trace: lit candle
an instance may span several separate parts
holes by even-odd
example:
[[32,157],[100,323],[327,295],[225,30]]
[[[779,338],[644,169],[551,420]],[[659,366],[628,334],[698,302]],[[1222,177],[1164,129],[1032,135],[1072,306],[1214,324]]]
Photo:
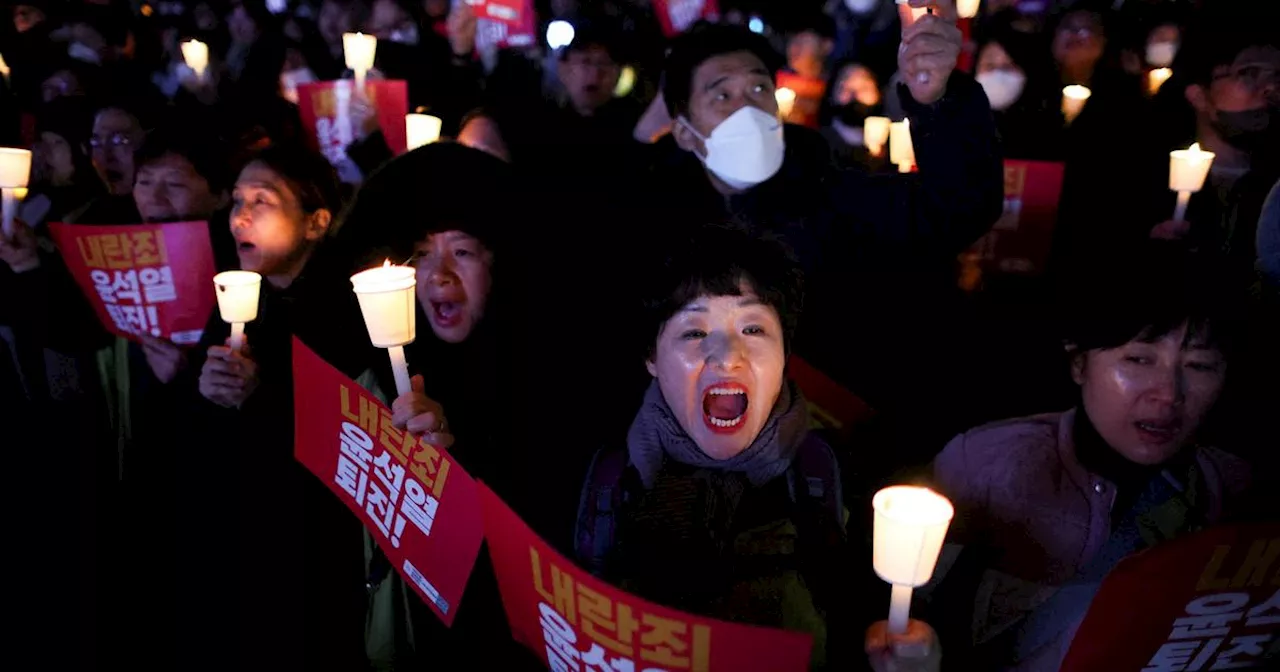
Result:
[[889,143],[890,147],[890,161],[899,167],[899,172],[906,173],[910,172],[915,163],[914,149],[910,133],[909,119],[901,122],[895,122],[890,125]]
[[957,0],[957,13],[960,18],[972,18],[976,17],[979,11],[981,0]]
[[192,69],[200,80],[204,80],[209,60],[209,53],[207,44],[194,39],[181,44],[181,49],[186,65]]
[[1080,85],[1071,85],[1063,88],[1062,112],[1068,124],[1072,123],[1078,116],[1081,112],[1086,102],[1091,97],[1091,91],[1087,87]]
[[873,116],[864,119],[864,141],[870,152],[876,156],[881,156],[890,137],[892,121],[886,117]]
[[353,71],[357,92],[364,93],[366,74],[374,65],[377,43],[376,37],[359,33],[343,33],[343,40],[346,67]]
[[230,347],[233,353],[241,351],[245,324],[257,319],[261,281],[261,277],[258,273],[246,271],[227,271],[214,276],[213,280],[221,319],[232,326],[230,341]]
[[1165,82],[1172,77],[1172,70],[1166,67],[1151,70],[1148,74],[1148,90],[1150,94],[1154,96]]
[[442,119],[430,115],[413,113],[406,115],[406,130],[408,142],[408,147],[410,151],[424,145],[434,143],[439,139],[442,125]]
[[1,55],[0,58],[0,74],[4,79],[6,86],[9,82],[10,71],[11,72],[10,68],[5,61]]
[[1191,195],[1199,191],[1203,186],[1215,157],[1214,153],[1201,150],[1199,144],[1195,143],[1185,150],[1176,150],[1171,152],[1169,188],[1178,193],[1173,220],[1183,222]]
[[358,273],[351,278],[372,343],[377,347],[388,349],[396,384],[398,396],[412,392],[403,346],[415,341],[415,309],[416,269],[405,266],[391,266],[388,260],[383,266]]
[[797,95],[795,91],[785,87],[783,87],[776,90],[775,95],[779,110],[780,115],[783,120],[787,120],[790,116],[793,110]]
[[873,565],[877,574],[892,586],[889,619],[889,633],[902,634],[907,631],[912,590],[928,582],[932,576],[954,509],[947,499],[927,488],[910,486],[894,486],[880,490],[873,498],[874,519],[873,534]]
[[[922,16],[930,11],[930,7],[908,7],[906,9],[910,16],[912,24]],[[898,5],[905,6],[909,4],[909,0],[895,0]]]
[[0,194],[2,194],[2,232],[7,237],[11,237],[13,233],[13,223],[16,216],[17,205],[19,200],[17,190],[27,188],[32,160],[32,152],[24,149],[10,148],[0,148]]

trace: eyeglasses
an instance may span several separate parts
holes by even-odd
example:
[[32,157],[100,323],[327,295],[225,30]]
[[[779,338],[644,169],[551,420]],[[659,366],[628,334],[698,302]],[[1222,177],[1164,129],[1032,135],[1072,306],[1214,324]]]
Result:
[[1280,82],[1280,70],[1274,66],[1265,64],[1246,64],[1215,73],[1212,78],[1214,82],[1226,79],[1234,79],[1244,86],[1252,90],[1258,90],[1269,84],[1275,84]]
[[90,137],[89,144],[91,148],[96,149],[107,147],[115,148],[132,146],[133,140],[125,133],[115,133],[105,137],[96,136]]

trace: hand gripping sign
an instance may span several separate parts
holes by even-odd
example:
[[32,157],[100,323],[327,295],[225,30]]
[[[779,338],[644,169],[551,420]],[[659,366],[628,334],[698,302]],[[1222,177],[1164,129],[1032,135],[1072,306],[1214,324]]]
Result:
[[[300,114],[308,141],[336,166],[345,161],[348,146],[355,140],[356,132],[350,113],[350,100],[355,93],[353,81],[348,80],[302,83],[297,86]],[[389,147],[396,156],[407,151],[407,133],[404,120],[408,110],[407,83],[400,80],[368,80],[365,85],[365,95],[377,110],[378,125]]]
[[294,338],[295,456],[361,519],[391,563],[447,626],[451,626],[483,539],[483,524],[476,483],[447,452],[393,428],[391,412],[366,390],[343,375]]

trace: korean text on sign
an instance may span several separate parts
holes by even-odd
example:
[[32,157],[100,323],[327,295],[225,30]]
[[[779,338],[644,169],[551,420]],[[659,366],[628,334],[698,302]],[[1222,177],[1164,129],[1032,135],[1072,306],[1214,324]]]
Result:
[[198,343],[214,301],[208,281],[214,270],[206,223],[179,224],[118,226],[107,227],[55,224],[50,227],[70,270],[109,330],[120,335],[134,337],[141,335],[167,338],[179,344]]
[[493,492],[481,487],[488,542],[503,601],[515,639],[538,654],[554,672],[707,672],[750,669],[765,669],[780,672],[807,670],[812,640],[808,635],[724,622],[671,610],[614,588],[579,569],[536,536]]
[[1241,669],[1278,669],[1280,650],[1280,524],[1255,524],[1211,528],[1155,547],[1122,561],[1103,583],[1073,641],[1061,668],[1068,672],[1098,669],[1129,669],[1147,672],[1192,672]]
[[360,518],[396,570],[446,625],[451,625],[483,539],[483,526],[475,481],[446,452],[392,426],[392,413],[373,395],[336,370],[295,338],[293,346],[295,413],[295,457]]

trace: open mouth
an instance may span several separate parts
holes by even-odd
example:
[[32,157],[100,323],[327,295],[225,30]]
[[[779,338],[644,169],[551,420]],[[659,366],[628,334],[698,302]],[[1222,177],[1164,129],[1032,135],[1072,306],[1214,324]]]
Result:
[[733,433],[743,426],[749,405],[749,398],[747,388],[739,383],[716,383],[704,390],[703,399],[704,423],[715,433]]
[[246,241],[242,241],[237,244],[237,250],[241,252],[250,252],[256,249],[256,245],[250,242]]
[[440,301],[430,300],[430,316],[433,323],[441,327],[448,328],[457,326],[461,323],[463,316],[463,303],[456,301]]
[[1145,420],[1135,422],[1134,425],[1141,439],[1145,443],[1156,445],[1163,445],[1173,442],[1178,436],[1181,429],[1181,422],[1176,420],[1166,421]]

